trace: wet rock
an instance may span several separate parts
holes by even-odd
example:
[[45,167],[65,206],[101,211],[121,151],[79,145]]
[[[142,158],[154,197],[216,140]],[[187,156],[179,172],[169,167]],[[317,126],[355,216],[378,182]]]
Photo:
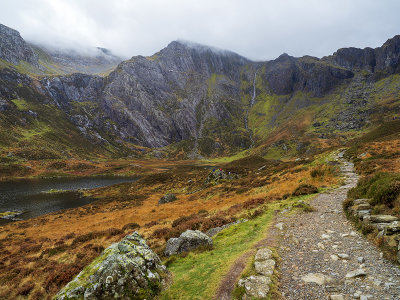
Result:
[[170,193],[165,194],[163,197],[161,197],[158,203],[159,204],[163,204],[172,202],[177,200],[177,198],[174,194]]
[[190,251],[196,249],[200,247],[211,248],[213,245],[212,239],[208,236],[202,232],[197,230],[193,231],[194,230],[187,230],[181,234],[179,238],[172,238],[168,240],[164,254],[168,256],[177,254]]
[[127,235],[123,240],[110,246],[97,258],[92,263],[86,267],[69,283],[56,295],[54,299],[112,299],[116,298],[121,299],[152,299],[159,293],[162,288],[164,278],[168,275],[166,269],[161,263],[159,258],[147,245],[144,239],[136,232],[131,235]]

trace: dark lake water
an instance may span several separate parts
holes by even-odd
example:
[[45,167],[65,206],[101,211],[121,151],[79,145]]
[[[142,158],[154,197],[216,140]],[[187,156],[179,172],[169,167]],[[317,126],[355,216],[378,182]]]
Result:
[[[82,206],[93,201],[92,198],[83,197],[76,191],[79,189],[88,189],[102,187],[120,183],[137,181],[138,177],[85,177],[83,178],[60,178],[38,179],[28,179],[4,182],[0,182],[0,212],[11,211],[23,211],[21,215],[16,216],[16,218],[23,219],[27,219],[39,216],[47,213],[54,212],[64,209]],[[13,221],[12,220],[0,218],[0,225]],[[52,190],[62,190],[68,192],[58,193],[47,193]]]

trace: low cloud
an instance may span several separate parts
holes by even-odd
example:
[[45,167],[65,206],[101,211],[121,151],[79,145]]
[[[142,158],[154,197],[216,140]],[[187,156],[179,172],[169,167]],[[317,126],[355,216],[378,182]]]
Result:
[[230,50],[254,60],[263,60],[272,59],[284,52],[294,56],[311,55],[319,57],[331,54],[338,48],[352,46],[361,47],[378,47],[389,38],[400,33],[400,19],[397,14],[400,9],[400,1],[394,0],[335,0],[296,0],[274,1],[205,0],[201,1],[177,0],[119,0],[115,1],[103,0],[3,0],[0,19],[3,24],[18,30],[25,39],[41,44],[60,48],[87,49],[98,46],[110,49],[115,53],[124,57],[130,57],[136,55],[150,55],[160,50],[173,40],[182,39]]

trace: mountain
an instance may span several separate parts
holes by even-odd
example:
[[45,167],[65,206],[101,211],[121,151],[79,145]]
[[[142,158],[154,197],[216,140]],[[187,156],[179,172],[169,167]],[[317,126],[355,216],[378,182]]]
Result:
[[19,64],[20,61],[24,61],[29,63],[35,66],[38,66],[38,57],[31,48],[20,35],[21,34],[17,31],[1,24],[0,25],[0,59],[2,59],[13,64]]
[[[50,143],[52,151],[59,154],[59,149],[66,147],[73,153],[88,153],[86,144],[94,145],[98,152],[116,155],[139,154],[146,148],[150,149],[159,148],[154,154],[180,158],[229,155],[245,150],[268,157],[290,157],[315,152],[324,147],[341,144],[354,137],[360,132],[395,116],[399,109],[400,36],[396,36],[377,49],[344,48],[327,57],[319,58],[308,56],[298,58],[283,54],[273,61],[254,62],[235,53],[189,42],[175,41],[150,57],[136,56],[122,62],[105,50],[99,49],[100,54],[89,59],[79,53],[55,52],[25,43],[16,31],[10,30],[14,37],[1,42],[1,57],[5,62],[0,70],[0,109],[1,125],[14,124],[13,129],[0,131],[4,154],[19,140],[18,147],[35,147],[32,138],[19,132],[32,131],[39,132],[34,138],[42,138]],[[55,142],[36,127],[44,126],[55,136],[63,136],[64,132],[56,126],[57,121],[67,123],[74,135]],[[102,66],[118,64],[111,72],[96,75]],[[57,68],[46,74],[50,64],[45,62],[56,62]],[[22,49],[11,56],[11,49],[18,48]],[[30,66],[22,70],[18,61]],[[67,70],[82,72],[68,74]],[[77,139],[86,141],[76,145]],[[54,121],[48,114],[58,117]]]

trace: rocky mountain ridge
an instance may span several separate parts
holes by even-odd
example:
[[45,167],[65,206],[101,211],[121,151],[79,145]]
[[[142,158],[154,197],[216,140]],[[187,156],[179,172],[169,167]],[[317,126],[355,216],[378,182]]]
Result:
[[[39,93],[45,102],[56,106],[90,143],[106,145],[115,144],[117,148],[121,146],[134,145],[156,148],[168,146],[168,152],[206,156],[225,155],[249,148],[255,140],[255,151],[264,154],[274,148],[287,152],[311,149],[292,141],[306,135],[313,145],[319,140],[354,130],[360,130],[375,120],[377,113],[383,109],[378,102],[389,94],[397,97],[399,90],[392,87],[399,80],[397,75],[400,71],[400,35],[387,41],[382,47],[361,49],[349,48],[340,49],[332,55],[321,59],[309,56],[297,58],[284,54],[274,60],[265,62],[253,62],[233,52],[217,50],[206,46],[179,41],[172,42],[165,48],[149,57],[137,56],[122,62],[107,76],[77,73],[66,75],[40,76],[34,83],[22,84],[34,94]],[[10,100],[23,97],[17,89],[10,90],[6,68],[0,70],[5,80],[0,92],[4,103],[11,107]],[[302,110],[306,123],[302,128],[292,129],[285,125],[295,121]],[[282,130],[290,130],[279,141],[276,137],[282,135]],[[18,58],[29,62],[32,58],[23,55]],[[391,109],[384,109],[385,114],[392,114]],[[388,81],[383,89],[380,80]],[[2,41],[2,47],[13,48]],[[9,63],[17,60],[9,57]]]

